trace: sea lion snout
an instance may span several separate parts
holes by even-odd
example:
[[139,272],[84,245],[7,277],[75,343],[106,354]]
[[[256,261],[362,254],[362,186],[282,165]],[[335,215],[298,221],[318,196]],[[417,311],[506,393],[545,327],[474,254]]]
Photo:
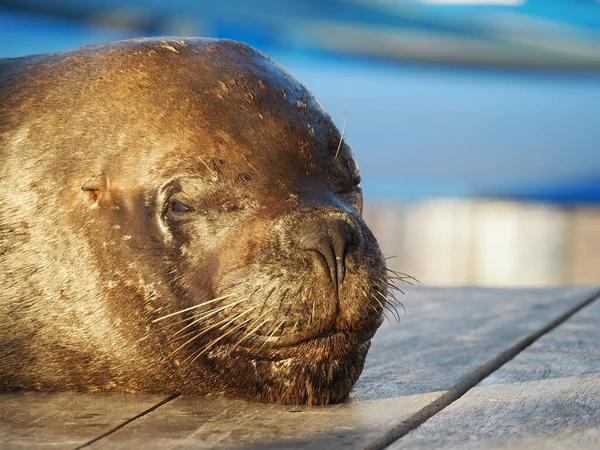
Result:
[[316,263],[326,269],[329,273],[336,295],[345,278],[347,253],[352,250],[357,239],[356,232],[348,222],[340,219],[335,219],[325,218],[307,221],[298,228],[295,238],[297,244],[299,248],[309,253],[314,259]]

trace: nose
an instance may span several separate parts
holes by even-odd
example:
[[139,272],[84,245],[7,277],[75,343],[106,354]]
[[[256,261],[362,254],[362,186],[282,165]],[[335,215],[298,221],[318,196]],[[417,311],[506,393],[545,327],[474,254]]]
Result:
[[296,236],[297,243],[300,248],[309,252],[321,263],[325,265],[329,272],[336,294],[344,280],[346,268],[345,263],[346,255],[351,248],[355,240],[355,234],[350,224],[340,219],[331,219],[327,220],[315,220],[307,222],[301,225],[297,231]]

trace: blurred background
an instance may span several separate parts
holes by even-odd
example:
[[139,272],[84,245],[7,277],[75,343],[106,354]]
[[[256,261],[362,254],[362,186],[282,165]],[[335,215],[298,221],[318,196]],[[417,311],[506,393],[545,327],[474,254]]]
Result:
[[0,58],[65,50],[87,44],[148,35],[225,37],[244,41],[271,55],[311,89],[341,129],[346,108],[346,139],[352,146],[362,172],[366,219],[382,247],[391,268],[413,275],[427,285],[543,286],[600,283],[600,2],[591,0],[252,0],[169,0],[0,0]]

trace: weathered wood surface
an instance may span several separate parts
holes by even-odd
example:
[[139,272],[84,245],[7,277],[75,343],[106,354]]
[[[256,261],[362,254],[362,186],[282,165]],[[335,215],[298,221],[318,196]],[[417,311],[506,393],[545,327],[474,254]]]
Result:
[[395,450],[404,449],[448,448],[481,449],[600,449],[600,301],[596,301],[544,336],[447,408],[396,442],[391,448]]
[[47,394],[6,394],[0,398],[0,448],[72,448],[100,437],[90,448],[149,448],[172,449],[218,447],[222,448],[283,447],[310,448],[361,448],[388,435],[401,424],[452,391],[459,380],[470,382],[470,377],[478,368],[545,327],[552,321],[591,297],[598,289],[590,288],[548,289],[539,290],[447,289],[418,287],[409,289],[403,300],[407,311],[400,324],[384,326],[375,337],[363,375],[357,384],[350,401],[341,405],[313,408],[255,404],[219,398],[189,396],[179,397],[149,412],[143,413],[167,396]]
[[358,400],[370,400],[403,396],[445,390],[451,387],[461,378],[528,335],[537,331],[557,317],[598,292],[598,288],[516,289],[452,288],[417,287],[406,291],[406,296],[401,298],[406,308],[406,315],[400,310],[401,322],[380,330],[373,341],[365,369],[354,390],[353,397]]
[[141,395],[113,394],[45,393],[22,392],[24,393],[0,393],[0,449],[7,449],[72,449],[89,441],[105,433],[162,401],[168,395]]

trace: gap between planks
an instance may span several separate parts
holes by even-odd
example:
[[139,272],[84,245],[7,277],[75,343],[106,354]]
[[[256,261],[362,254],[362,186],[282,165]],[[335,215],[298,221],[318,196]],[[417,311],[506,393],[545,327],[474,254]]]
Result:
[[108,436],[131,423],[132,422],[152,412],[167,403],[171,401],[180,396],[180,394],[173,394],[160,402],[144,411],[129,419],[123,422],[111,429],[100,435],[77,447],[73,450],[78,450],[87,447],[96,442]]
[[364,447],[363,450],[381,450],[398,440],[461,397],[472,388],[512,359],[540,338],[567,320],[579,311],[592,303],[600,297],[600,290],[588,298],[564,313],[537,331],[527,336],[518,342],[463,378],[435,401],[426,406],[392,429],[379,438]]

